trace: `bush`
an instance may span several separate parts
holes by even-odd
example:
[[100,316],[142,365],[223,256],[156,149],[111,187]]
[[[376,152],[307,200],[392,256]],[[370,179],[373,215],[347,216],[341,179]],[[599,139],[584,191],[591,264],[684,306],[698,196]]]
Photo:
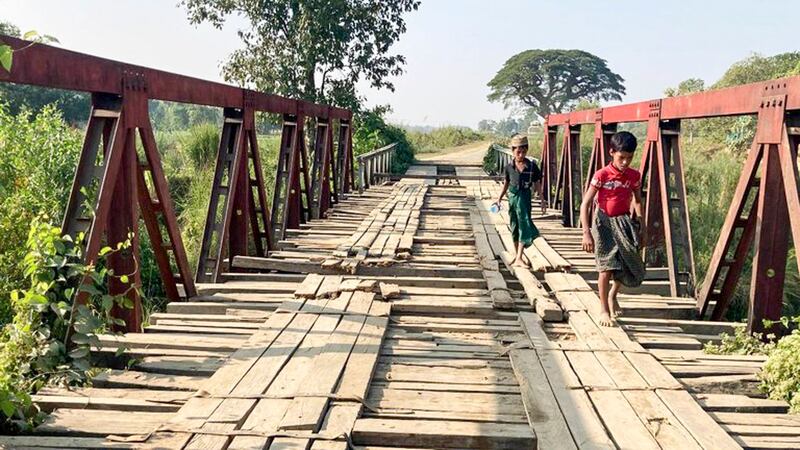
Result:
[[770,344],[764,342],[762,335],[757,333],[751,334],[747,332],[745,326],[740,326],[735,329],[733,336],[723,332],[720,336],[721,340],[720,344],[715,344],[712,342],[707,342],[702,350],[707,354],[724,355],[765,355],[770,348]]
[[181,147],[182,151],[190,160],[195,168],[213,167],[215,163],[219,144],[220,137],[219,126],[208,123],[192,127],[185,133],[181,141]]
[[408,140],[410,141],[416,152],[420,153],[440,151],[447,148],[459,146],[482,140],[487,139],[488,135],[473,130],[465,127],[448,126],[434,129],[428,132],[412,131],[407,131]]
[[[30,395],[46,385],[78,385],[87,382],[95,372],[90,363],[91,348],[99,348],[101,344],[97,334],[108,332],[111,325],[125,325],[110,317],[114,307],[132,308],[131,300],[124,296],[110,296],[105,288],[112,276],[127,285],[129,274],[115,274],[103,267],[104,255],[125,250],[129,243],[120,244],[116,249],[104,248],[97,267],[83,265],[80,247],[68,236],[61,237],[59,228],[34,219],[26,242],[27,252],[21,264],[29,288],[11,293],[14,315],[13,322],[5,327],[0,338],[0,411],[3,431],[24,430],[35,426],[41,418],[38,409],[32,404]],[[85,295],[85,301],[79,304],[75,300],[79,291]]]
[[385,122],[384,115],[388,109],[378,107],[372,110],[359,114],[354,121],[353,146],[354,157],[393,143],[398,143],[392,169],[392,173],[404,173],[413,162],[415,150],[413,145],[409,142],[405,130]]
[[67,126],[54,106],[43,107],[37,115],[25,110],[15,116],[10,114],[7,106],[0,104],[0,201],[0,290],[0,326],[12,319],[9,298],[10,292],[21,285],[25,278],[20,264],[24,257],[26,236],[32,220],[39,215],[48,216],[53,223],[60,223],[69,194],[82,142],[82,136],[80,132]]
[[795,330],[790,334],[781,338],[770,352],[759,376],[761,383],[761,389],[768,394],[770,399],[783,400],[789,403],[791,411],[795,413],[800,413],[800,331]]

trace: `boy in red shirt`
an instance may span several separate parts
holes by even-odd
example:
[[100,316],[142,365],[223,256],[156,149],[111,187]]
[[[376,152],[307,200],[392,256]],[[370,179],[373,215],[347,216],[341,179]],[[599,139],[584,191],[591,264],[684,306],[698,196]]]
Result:
[[[645,269],[639,254],[639,242],[640,226],[638,220],[632,218],[630,214],[632,200],[637,217],[642,217],[640,188],[641,174],[635,169],[629,167],[637,145],[636,139],[631,133],[623,131],[613,135],[610,141],[612,162],[595,173],[585,194],[581,206],[581,218],[583,230],[582,248],[589,253],[594,252],[598,273],[598,287],[602,311],[600,324],[604,326],[612,326],[621,309],[616,298],[622,284],[633,287],[640,285],[644,277]],[[590,223],[590,208],[596,196],[596,205],[594,217]],[[609,284],[613,278],[613,287]]]

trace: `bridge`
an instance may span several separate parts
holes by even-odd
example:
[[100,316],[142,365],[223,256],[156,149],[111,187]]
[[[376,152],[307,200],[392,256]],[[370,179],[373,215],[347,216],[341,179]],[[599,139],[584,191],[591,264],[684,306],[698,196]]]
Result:
[[[91,92],[93,105],[63,231],[86,231],[86,261],[95,261],[101,245],[124,239],[142,214],[171,303],[142,330],[139,299],[131,293],[136,308],[119,312],[128,332],[103,336],[93,358],[107,370],[96,377],[90,387],[41,389],[33,399],[50,416],[28,436],[0,436],[0,445],[12,448],[420,449],[435,448],[516,449],[528,448],[777,449],[800,446],[800,418],[787,414],[788,404],[759,395],[755,375],[765,360],[763,356],[707,355],[700,348],[738,325],[721,320],[751,245],[756,247],[748,327],[758,330],[762,319],[779,316],[789,235],[800,243],[800,204],[798,200],[796,111],[800,109],[800,77],[684,96],[547,117],[542,155],[547,213],[534,206],[534,220],[544,236],[526,251],[532,269],[511,267],[512,244],[507,215],[488,211],[501,186],[474,157],[419,161],[404,174],[390,174],[393,145],[353,158],[350,112],[35,44],[16,55],[12,72],[0,74],[0,80]],[[576,210],[585,181],[577,137],[582,125],[595,125],[595,144],[588,170],[604,165],[609,133],[624,122],[648,122],[643,164],[646,207],[648,276],[642,287],[622,293],[620,327],[600,327],[593,257],[581,251]],[[706,280],[695,280],[679,135],[681,119],[756,113],[759,125]],[[147,112],[148,98],[224,107],[224,120],[199,268],[189,269]],[[267,204],[254,127],[256,111],[280,116],[282,136],[273,200]],[[87,213],[81,187],[98,181],[93,215]],[[120,271],[135,270],[136,250],[108,263]],[[496,163],[507,161],[507,150],[493,148]],[[3,36],[16,49],[28,43]],[[314,128],[307,150],[307,124]],[[138,133],[142,154],[133,144]]]

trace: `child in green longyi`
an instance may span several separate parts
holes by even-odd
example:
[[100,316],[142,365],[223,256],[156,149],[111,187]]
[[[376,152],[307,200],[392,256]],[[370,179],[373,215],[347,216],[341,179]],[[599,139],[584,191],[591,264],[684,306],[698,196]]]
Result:
[[[526,158],[528,147],[527,137],[520,135],[515,135],[511,141],[511,148],[513,155],[513,161],[504,168],[504,184],[495,204],[499,206],[504,196],[508,192],[509,213],[510,225],[515,248],[515,255],[514,266],[523,267],[530,266],[525,260],[523,253],[524,249],[530,246],[535,238],[539,236],[539,232],[533,223],[531,217],[532,189],[535,189],[541,199],[542,189],[541,179],[542,175],[537,163]],[[542,213],[546,213],[546,206],[542,201]]]

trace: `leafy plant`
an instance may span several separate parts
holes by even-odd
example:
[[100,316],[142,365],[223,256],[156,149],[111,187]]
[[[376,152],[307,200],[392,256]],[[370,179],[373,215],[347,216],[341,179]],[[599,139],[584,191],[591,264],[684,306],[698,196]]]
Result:
[[10,71],[13,63],[13,54],[23,50],[37,43],[58,43],[57,39],[48,35],[39,35],[37,31],[31,30],[23,34],[21,38],[32,42],[21,48],[15,50],[10,46],[6,44],[0,44],[0,66],[7,71]]
[[106,247],[101,250],[101,261],[96,267],[82,264],[81,247],[69,236],[61,236],[59,229],[36,218],[31,225],[26,245],[28,251],[22,265],[29,285],[27,289],[12,291],[11,298],[15,314],[13,321],[4,328],[0,341],[0,408],[3,420],[1,428],[8,430],[24,430],[36,425],[42,417],[29,396],[47,385],[77,385],[85,383],[95,372],[91,365],[91,349],[100,347],[101,343],[98,334],[109,332],[111,325],[125,325],[122,321],[111,316],[113,308],[132,308],[131,300],[124,294],[111,296],[107,290],[108,280],[113,277],[128,285],[129,274],[115,274],[103,265],[103,258],[114,252],[125,251],[130,245],[130,241],[121,243],[114,249]]
[[11,320],[12,314],[9,300],[11,291],[20,287],[25,279],[20,263],[26,254],[25,244],[30,224],[36,216],[47,216],[54,223],[60,222],[70,189],[81,146],[81,133],[64,123],[58,110],[53,106],[47,106],[35,115],[28,110],[16,115],[11,114],[7,106],[0,102],[0,202],[0,258],[0,326]]
[[769,395],[771,399],[788,401],[792,412],[800,414],[800,331],[795,329],[788,335],[780,339],[771,350],[759,376],[761,383],[760,388]]
[[[707,342],[703,349],[704,353],[718,355],[763,355],[767,353],[773,344],[764,341],[761,333],[748,333],[744,326],[738,326],[735,330],[733,335],[726,333],[720,333],[721,341],[718,345],[712,342]],[[774,338],[773,334],[768,336],[768,338]]]
[[219,126],[208,123],[193,126],[183,136],[181,143],[182,150],[189,158],[196,168],[203,168],[209,166],[213,166],[217,153],[220,137],[219,130]]
[[414,160],[415,149],[408,139],[407,134],[403,129],[386,122],[384,116],[388,111],[388,107],[378,107],[357,115],[354,122],[353,145],[353,150],[355,158],[359,155],[393,143],[398,143],[392,169],[393,173],[403,173]]

